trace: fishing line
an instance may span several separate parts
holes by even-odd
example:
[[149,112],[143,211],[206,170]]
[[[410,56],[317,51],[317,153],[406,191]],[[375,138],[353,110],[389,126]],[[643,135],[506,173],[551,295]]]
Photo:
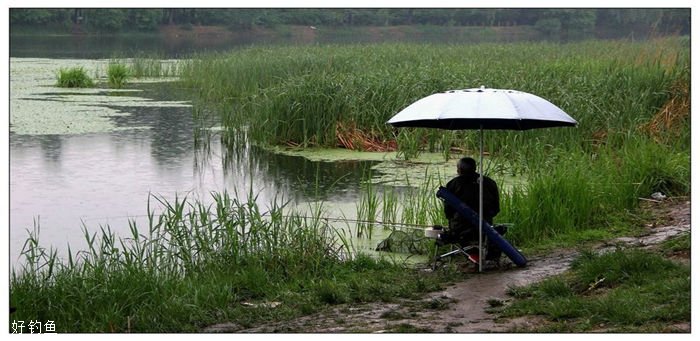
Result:
[[[288,219],[292,218],[315,219],[327,221],[353,223],[360,224],[360,223],[381,225],[400,226],[415,229],[422,229],[435,226],[434,225],[418,224],[372,220],[353,219],[337,217],[320,217],[301,215],[281,215],[281,217]],[[152,217],[161,216],[157,214],[151,215],[115,216],[97,217],[85,219],[81,218],[82,222],[99,220],[141,218],[154,216]],[[264,216],[271,217],[273,213],[266,212],[259,215]]]
[[[364,223],[382,225],[407,226],[408,228],[421,229],[428,227],[433,227],[434,225],[417,224],[405,223],[393,222],[389,222],[373,220],[367,220],[353,219],[334,217],[323,217],[301,216],[296,216],[282,215],[282,217],[287,218],[296,218],[294,217],[309,219],[314,219],[330,221],[352,222],[359,223]],[[271,214],[267,212],[262,214],[262,216],[268,216]]]

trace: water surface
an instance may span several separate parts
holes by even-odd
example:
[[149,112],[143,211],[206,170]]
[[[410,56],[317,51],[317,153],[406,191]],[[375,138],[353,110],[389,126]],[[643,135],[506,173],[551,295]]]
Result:
[[[84,244],[82,226],[93,232],[108,224],[118,235],[128,231],[128,220],[136,220],[144,224],[149,197],[153,195],[170,200],[184,197],[210,202],[212,192],[228,192],[245,196],[252,191],[261,207],[267,207],[274,200],[306,202],[319,200],[346,204],[356,202],[361,178],[376,161],[351,161],[334,162],[312,161],[304,157],[278,154],[247,145],[235,152],[221,145],[218,135],[212,134],[206,149],[197,147],[193,132],[200,127],[194,123],[191,107],[181,93],[174,91],[173,82],[132,84],[126,93],[116,94],[108,90],[68,90],[55,88],[50,73],[52,60],[12,58],[12,69],[16,76],[11,78],[11,99],[13,103],[9,138],[10,176],[10,250],[11,261],[15,262],[29,231],[39,225],[42,244],[62,250],[69,244],[74,251]],[[67,63],[88,64],[96,61],[63,60],[55,66]],[[81,124],[87,121],[99,120],[100,124]],[[151,198],[153,209],[156,201]]]

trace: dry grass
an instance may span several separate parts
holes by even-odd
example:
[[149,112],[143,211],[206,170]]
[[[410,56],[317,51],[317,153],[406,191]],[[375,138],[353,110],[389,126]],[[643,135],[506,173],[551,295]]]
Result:
[[336,136],[338,140],[338,145],[346,149],[355,150],[379,152],[395,151],[397,148],[397,143],[395,139],[388,140],[382,137],[378,134],[369,133],[357,127],[357,126],[354,122],[344,123],[339,121],[336,125]]
[[640,126],[639,129],[647,134],[658,142],[662,142],[664,138],[676,137],[683,131],[682,126],[688,124],[690,116],[690,96],[689,83],[682,81],[678,81],[671,87],[671,97],[659,111],[654,115],[650,121]]

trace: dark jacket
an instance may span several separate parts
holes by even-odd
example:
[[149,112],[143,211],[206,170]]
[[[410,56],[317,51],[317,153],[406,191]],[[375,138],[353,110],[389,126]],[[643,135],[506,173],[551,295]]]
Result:
[[[446,189],[455,195],[478,214],[479,210],[479,173],[471,173],[457,176],[446,184]],[[488,177],[484,176],[483,194],[484,198],[483,212],[484,220],[492,224],[494,218],[500,211],[499,194],[497,185],[495,181]],[[445,203],[444,208],[444,212],[446,216],[450,221],[452,226],[453,220],[468,224],[466,220],[461,217],[452,207]]]

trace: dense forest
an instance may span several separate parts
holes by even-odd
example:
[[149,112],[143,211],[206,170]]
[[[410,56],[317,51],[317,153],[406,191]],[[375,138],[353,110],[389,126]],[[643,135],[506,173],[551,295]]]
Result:
[[442,25],[449,26],[509,26],[530,25],[546,35],[573,37],[589,37],[597,31],[618,30],[623,26],[628,31],[638,31],[657,34],[690,34],[690,8],[612,8],[586,9],[506,8],[502,9],[456,8],[325,8],[211,8],[207,9],[183,8],[150,9],[146,8],[87,8],[83,9],[55,8],[48,9],[10,8],[10,23],[14,33],[34,29],[51,28],[58,31],[92,33],[147,32],[156,31],[162,25],[178,25],[185,28],[194,25],[216,25],[225,26],[232,30],[241,30],[263,27],[267,28],[279,25],[340,26]]

